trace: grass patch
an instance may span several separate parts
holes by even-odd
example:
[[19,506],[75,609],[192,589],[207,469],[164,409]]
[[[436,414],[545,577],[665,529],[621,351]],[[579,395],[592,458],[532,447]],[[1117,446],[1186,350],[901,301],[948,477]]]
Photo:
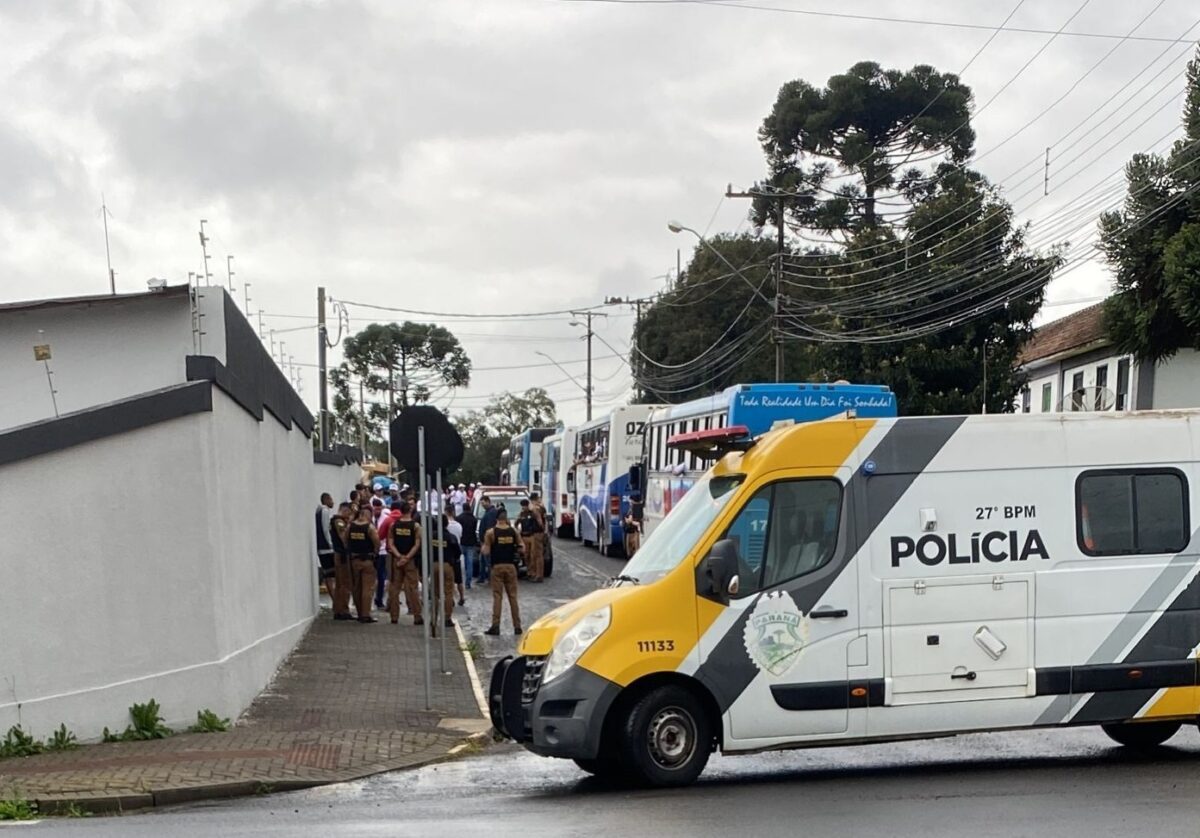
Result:
[[230,728],[231,724],[230,719],[226,718],[223,719],[209,709],[205,709],[197,712],[197,722],[188,728],[189,732],[196,733],[204,733],[225,732]]
[[27,800],[18,798],[7,800],[0,799],[0,821],[23,821],[32,820],[37,817],[36,807]]
[[46,744],[46,750],[54,752],[74,750],[78,748],[79,744],[76,735],[67,729],[64,724],[60,724],[59,729],[54,732],[51,738]]
[[9,729],[3,740],[0,740],[0,757],[26,757],[41,753],[46,749],[44,743],[23,731],[19,724]]
[[473,661],[478,661],[484,652],[482,645],[478,639],[473,637],[466,644],[461,646],[461,650],[467,652]]

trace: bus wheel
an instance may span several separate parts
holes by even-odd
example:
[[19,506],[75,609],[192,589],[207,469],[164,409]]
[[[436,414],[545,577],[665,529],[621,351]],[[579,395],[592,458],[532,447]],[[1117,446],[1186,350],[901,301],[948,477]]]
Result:
[[619,748],[621,761],[631,780],[653,787],[681,786],[690,784],[700,775],[708,760],[712,747],[714,734],[707,710],[698,698],[686,689],[676,685],[665,685],[653,689],[634,704],[622,727]]
[[1122,723],[1101,725],[1104,732],[1113,740],[1123,746],[1140,749],[1152,748],[1161,745],[1173,736],[1182,727],[1180,722],[1165,722]]

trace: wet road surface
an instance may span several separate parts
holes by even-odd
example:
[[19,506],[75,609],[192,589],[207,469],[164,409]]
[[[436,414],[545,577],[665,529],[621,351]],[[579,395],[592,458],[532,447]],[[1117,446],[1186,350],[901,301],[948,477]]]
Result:
[[1122,752],[1097,729],[976,735],[931,741],[714,758],[696,786],[677,790],[635,791],[606,788],[567,762],[543,759],[508,745],[456,762],[303,792],[163,810],[117,818],[47,822],[23,828],[20,834],[87,836],[295,836],[299,835],[394,836],[628,836],[787,835],[818,836],[1061,836],[1200,836],[1200,733],[1191,727],[1177,734],[1170,747],[1139,757]]
[[[605,787],[569,762],[539,758],[509,744],[492,746],[480,755],[411,772],[400,772],[309,791],[167,809],[122,817],[51,821],[12,827],[17,835],[120,836],[336,836],[586,836],[812,836],[971,836],[1200,836],[1200,730],[1187,726],[1164,748],[1142,755],[1126,752],[1094,728],[971,735],[937,740],[713,758],[697,785],[677,790],[635,791]],[[623,563],[559,541],[555,574],[544,586],[521,584],[522,608],[532,617],[590,590]],[[485,680],[492,660],[512,651],[514,638],[487,638],[479,668]],[[491,596],[477,589],[469,598],[472,628],[487,627]]]

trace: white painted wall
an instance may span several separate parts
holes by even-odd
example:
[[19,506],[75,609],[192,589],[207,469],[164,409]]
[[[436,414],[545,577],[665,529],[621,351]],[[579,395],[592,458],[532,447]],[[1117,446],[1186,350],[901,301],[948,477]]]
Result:
[[1154,375],[1153,396],[1153,407],[1157,409],[1167,409],[1200,407],[1200,353],[1190,349],[1182,349],[1172,358],[1156,366]]
[[332,495],[336,504],[349,499],[349,495],[357,483],[361,482],[362,468],[356,463],[340,467],[324,464],[313,464],[313,478],[311,498],[311,505],[314,511],[322,493],[327,492]]
[[[157,698],[170,725],[180,728],[194,721],[196,711],[205,708],[236,717],[267,682],[316,614],[311,443],[299,430],[286,431],[273,418],[258,422],[214,387],[214,412],[177,419],[0,468],[0,508],[21,513],[22,525],[8,527],[0,560],[4,580],[0,597],[0,730],[17,723],[42,737],[63,722],[83,739],[98,738],[103,727],[124,729],[129,704]],[[69,510],[44,505],[47,475],[70,476]]]
[[[145,298],[64,305],[30,310],[0,311],[0,430],[55,416],[43,363],[34,360],[33,345],[49,343],[52,351],[51,367],[60,414],[82,409],[186,381],[185,356],[194,354],[190,300],[184,295],[165,298]],[[221,356],[223,352],[223,318],[213,317],[221,323]]]

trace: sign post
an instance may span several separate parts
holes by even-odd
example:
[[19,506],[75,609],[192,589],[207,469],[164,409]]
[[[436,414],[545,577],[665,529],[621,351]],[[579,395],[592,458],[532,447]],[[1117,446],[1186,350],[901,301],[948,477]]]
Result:
[[425,677],[425,710],[432,710],[431,685],[431,650],[430,646],[431,614],[429,605],[430,559],[430,549],[428,519],[428,503],[425,440],[425,426],[418,426],[418,445],[421,524],[422,586],[422,598]]

